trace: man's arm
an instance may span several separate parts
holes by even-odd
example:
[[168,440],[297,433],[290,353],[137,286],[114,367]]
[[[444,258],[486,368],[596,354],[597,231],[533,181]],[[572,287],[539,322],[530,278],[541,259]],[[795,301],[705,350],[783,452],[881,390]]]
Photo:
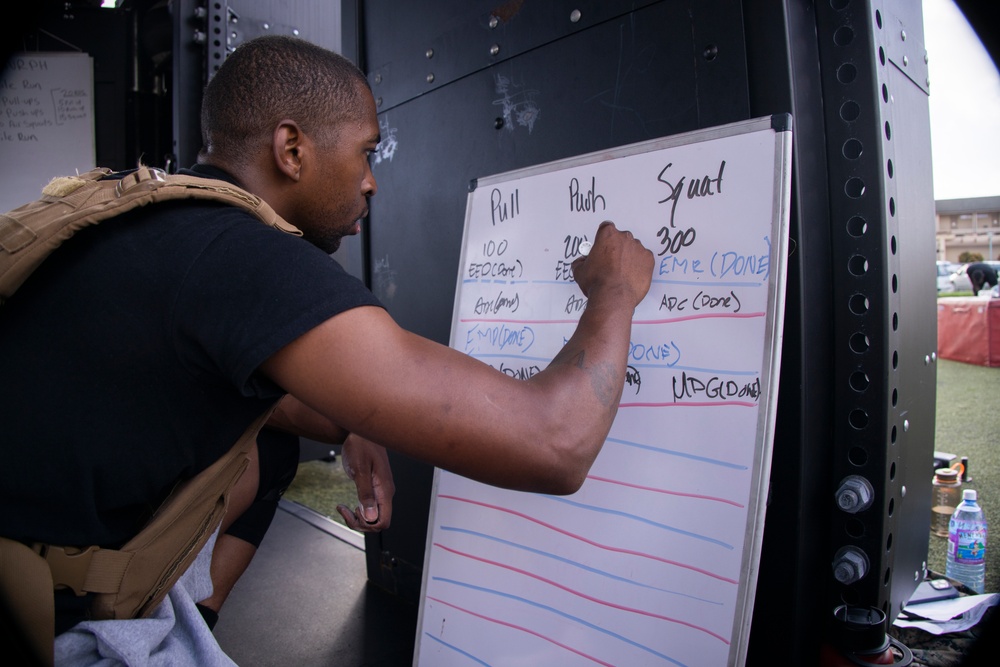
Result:
[[326,417],[303,403],[291,395],[285,395],[280,401],[266,424],[267,427],[304,437],[323,443],[340,444],[344,442],[349,432]]
[[339,314],[290,343],[262,365],[263,372],[298,399],[345,429],[419,460],[492,485],[549,493],[570,493],[579,488],[610,430],[623,388],[633,310],[649,289],[654,256],[630,235],[607,222],[599,228],[591,255],[574,263],[575,279],[589,300],[573,336],[546,369],[527,380],[516,380],[469,356],[401,329],[380,307],[360,307]]

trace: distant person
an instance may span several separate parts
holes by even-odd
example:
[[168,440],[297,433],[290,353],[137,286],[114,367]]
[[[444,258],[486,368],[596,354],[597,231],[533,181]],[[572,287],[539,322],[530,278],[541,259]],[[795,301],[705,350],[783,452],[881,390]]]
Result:
[[966,272],[971,281],[973,294],[978,296],[979,291],[985,287],[992,288],[998,284],[998,277],[997,270],[990,264],[983,262],[975,262],[967,265]]

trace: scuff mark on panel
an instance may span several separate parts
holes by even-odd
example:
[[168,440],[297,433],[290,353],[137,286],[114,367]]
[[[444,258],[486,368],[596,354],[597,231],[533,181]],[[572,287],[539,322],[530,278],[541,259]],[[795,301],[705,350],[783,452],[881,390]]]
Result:
[[501,74],[494,75],[495,83],[495,91],[503,97],[494,100],[493,104],[502,108],[503,127],[513,133],[515,124],[528,129],[529,135],[532,131],[534,125],[540,116],[540,109],[536,103],[537,90],[529,89],[515,90],[522,87],[512,83],[511,79]]
[[398,147],[398,142],[396,136],[396,128],[390,126],[387,115],[383,115],[379,120],[379,128],[381,139],[372,156],[373,167],[385,161],[391,162]]
[[396,271],[391,268],[389,262],[389,256],[386,255],[380,258],[376,258],[373,265],[373,290],[378,297],[385,301],[392,301],[397,288],[396,277]]

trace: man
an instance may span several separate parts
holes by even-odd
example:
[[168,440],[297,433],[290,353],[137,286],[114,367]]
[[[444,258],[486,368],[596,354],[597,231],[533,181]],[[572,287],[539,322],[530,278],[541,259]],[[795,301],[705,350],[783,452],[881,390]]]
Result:
[[[162,204],[125,215],[80,233],[57,251],[4,306],[0,321],[0,412],[6,430],[2,443],[0,535],[30,543],[115,546],[131,537],[178,479],[188,478],[224,453],[253,419],[281,397],[269,427],[344,443],[353,451],[362,505],[356,512],[342,511],[358,528],[385,521],[376,505],[391,498],[391,480],[380,445],[484,483],[561,495],[578,490],[612,426],[624,382],[632,312],[649,288],[654,257],[629,233],[603,223],[588,257],[574,263],[575,277],[589,303],[573,336],[546,370],[525,381],[514,380],[471,357],[400,329],[370,292],[328,258],[346,235],[357,234],[377,186],[367,159],[380,141],[375,105],[363,73],[338,55],[291,37],[265,37],[245,43],[226,60],[205,90],[202,114],[203,148],[194,174],[230,180],[264,199],[309,242],[274,230],[237,208],[201,203]],[[204,563],[201,556],[159,610],[206,664],[212,634],[188,623],[195,602],[221,605],[195,576]],[[134,621],[84,622],[57,638],[57,653],[70,659],[107,649],[107,625]],[[225,589],[247,555],[237,541],[235,559],[206,551],[217,588]],[[251,504],[257,490],[251,474],[235,496],[230,515]],[[86,604],[57,594],[57,605],[67,620],[80,619]],[[149,649],[163,650],[166,638]]]
[[973,295],[978,296],[979,291],[986,287],[992,288],[998,284],[998,277],[997,270],[991,265],[985,262],[974,262],[967,265],[966,272],[971,281]]

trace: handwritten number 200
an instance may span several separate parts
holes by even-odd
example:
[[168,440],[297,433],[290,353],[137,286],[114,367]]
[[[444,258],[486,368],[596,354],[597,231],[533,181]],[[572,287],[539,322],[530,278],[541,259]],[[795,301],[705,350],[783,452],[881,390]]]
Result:
[[566,259],[575,258],[580,252],[580,245],[588,239],[585,235],[584,237],[567,235],[564,239],[564,256]]
[[677,230],[671,239],[670,227],[664,226],[658,230],[657,235],[660,239],[662,250],[657,254],[661,256],[669,252],[676,255],[683,248],[693,244],[696,237],[696,231],[693,227],[685,230]]

